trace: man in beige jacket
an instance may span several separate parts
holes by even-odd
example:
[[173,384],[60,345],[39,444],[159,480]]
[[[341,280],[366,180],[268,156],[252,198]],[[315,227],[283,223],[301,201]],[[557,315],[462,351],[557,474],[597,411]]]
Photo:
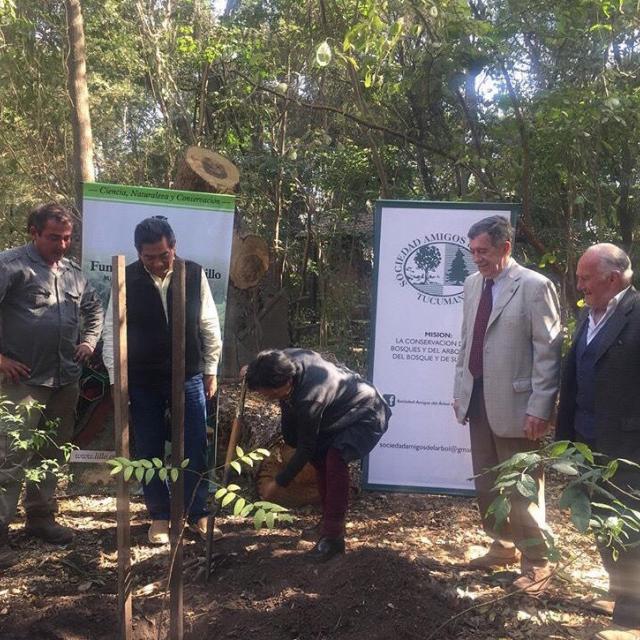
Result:
[[[495,215],[477,222],[469,229],[470,249],[478,271],[467,278],[464,285],[464,302],[461,346],[456,367],[454,390],[454,410],[460,424],[469,423],[474,474],[479,474],[519,452],[535,449],[547,431],[558,390],[562,335],[557,294],[553,285],[547,278],[516,263],[511,257],[511,241],[513,230],[506,217]],[[509,519],[498,530],[487,510],[496,495],[492,490],[496,474],[488,473],[475,478],[475,485],[484,530],[493,540],[488,552],[470,563],[475,568],[499,567],[516,562],[521,554],[521,575],[514,583],[513,587],[535,595],[545,588],[551,570],[546,557],[545,530],[544,478],[538,473],[538,503],[534,503],[514,492]]]

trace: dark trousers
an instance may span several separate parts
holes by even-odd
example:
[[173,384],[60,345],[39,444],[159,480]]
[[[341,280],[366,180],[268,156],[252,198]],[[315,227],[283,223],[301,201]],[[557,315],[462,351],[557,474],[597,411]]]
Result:
[[[206,403],[202,373],[186,380],[184,386],[185,396],[184,446],[185,458],[189,458],[189,463],[184,473],[184,492],[185,510],[190,521],[194,521],[208,513],[207,505],[208,483],[203,476],[207,471]],[[150,387],[132,386],[129,391],[131,416],[135,439],[135,454],[137,458],[151,459],[155,457],[164,460],[165,441],[170,439],[170,433],[165,420],[165,414],[171,400],[171,383],[167,382],[159,386]],[[170,495],[168,482],[162,482],[157,475],[149,483],[143,485],[145,502],[150,518],[154,520],[170,520]]]
[[[602,559],[603,565],[609,576],[609,592],[615,603],[613,615],[614,624],[630,628],[640,628],[640,545],[624,550],[619,550],[618,560],[614,560],[611,548],[597,542],[597,546]],[[576,432],[576,441],[586,444],[594,451],[598,450],[595,440],[587,438]],[[629,478],[630,482],[621,482],[619,478],[614,477],[613,482],[622,486],[629,484],[637,488],[639,483],[638,478]],[[620,501],[636,509],[637,507],[629,496],[619,495]],[[594,508],[594,513],[604,518],[610,516],[611,512],[607,510]],[[628,531],[631,537],[630,543],[638,542],[637,537],[632,531]]]
[[348,507],[349,487],[350,486],[348,465],[344,461],[340,451],[334,448],[329,448],[326,456],[312,463],[316,470],[318,486],[321,499],[322,510],[321,537],[339,538],[344,536],[345,522]]

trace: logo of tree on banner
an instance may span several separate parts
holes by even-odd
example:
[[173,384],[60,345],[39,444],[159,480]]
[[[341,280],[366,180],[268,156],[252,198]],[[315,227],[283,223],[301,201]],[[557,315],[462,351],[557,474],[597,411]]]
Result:
[[458,249],[447,274],[447,280],[449,284],[462,285],[468,275],[470,275],[465,262],[462,250]]
[[430,304],[441,304],[440,299],[446,298],[446,304],[457,304],[463,301],[463,284],[467,276],[476,271],[472,257],[467,245],[468,241],[465,236],[449,233],[437,232],[423,238],[416,238],[408,242],[398,255],[394,262],[395,278],[401,287],[408,285],[417,292],[421,301]]
[[438,267],[442,259],[440,251],[435,245],[422,245],[415,253],[414,261],[417,267],[424,270],[424,277],[423,284],[429,284],[429,273],[437,267]]

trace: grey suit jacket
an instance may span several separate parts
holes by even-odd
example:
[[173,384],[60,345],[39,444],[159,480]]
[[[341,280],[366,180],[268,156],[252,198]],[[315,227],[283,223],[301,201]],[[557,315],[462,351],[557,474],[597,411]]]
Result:
[[[483,377],[485,402],[489,424],[496,435],[504,437],[523,437],[525,414],[548,420],[553,412],[559,381],[562,335],[558,298],[554,285],[545,277],[511,260],[504,273],[505,279],[494,303],[485,336],[483,352]],[[483,283],[483,276],[478,271],[467,278],[464,285],[462,343],[457,361],[454,388],[454,398],[457,402],[456,417],[461,424],[465,421],[473,388],[473,378],[469,370],[469,354],[473,337],[473,328]]]

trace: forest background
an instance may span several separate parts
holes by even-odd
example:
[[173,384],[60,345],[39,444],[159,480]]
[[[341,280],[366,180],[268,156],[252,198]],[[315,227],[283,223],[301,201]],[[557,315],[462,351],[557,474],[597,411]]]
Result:
[[226,0],[0,0],[0,250],[23,242],[25,214],[35,204],[54,198],[74,205],[83,179],[170,188],[185,147],[196,144],[227,156],[242,172],[237,212],[243,229],[259,234],[270,244],[273,262],[265,288],[288,295],[293,342],[331,351],[351,365],[362,369],[366,355],[373,245],[373,206],[376,198],[522,203],[516,252],[522,262],[543,269],[559,286],[564,309],[571,316],[579,297],[574,276],[577,256],[594,241],[615,241],[637,259],[640,120],[640,1],[627,0]]

